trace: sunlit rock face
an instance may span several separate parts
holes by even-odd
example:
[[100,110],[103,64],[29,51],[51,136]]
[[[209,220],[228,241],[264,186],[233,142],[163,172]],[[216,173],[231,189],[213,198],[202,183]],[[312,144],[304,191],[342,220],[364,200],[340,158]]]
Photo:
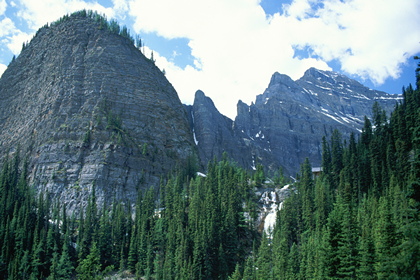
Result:
[[0,154],[4,155],[20,150],[21,155],[27,158],[30,183],[38,190],[47,190],[51,196],[68,205],[68,209],[84,206],[94,186],[99,203],[110,203],[115,199],[131,203],[136,200],[138,190],[158,185],[161,178],[184,163],[187,158],[195,153],[195,146],[185,110],[172,86],[161,71],[133,45],[130,40],[101,27],[98,23],[87,17],[71,16],[68,20],[39,30],[31,42],[9,66],[0,80]]

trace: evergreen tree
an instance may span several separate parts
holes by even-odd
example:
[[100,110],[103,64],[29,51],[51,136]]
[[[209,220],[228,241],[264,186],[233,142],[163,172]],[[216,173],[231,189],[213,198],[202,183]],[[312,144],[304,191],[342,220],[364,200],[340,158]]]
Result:
[[70,279],[74,272],[74,267],[71,259],[70,250],[70,244],[69,233],[68,229],[67,229],[64,237],[62,251],[60,258],[57,265],[56,274],[57,275],[56,279]]
[[84,280],[102,279],[100,272],[101,272],[100,255],[99,251],[97,247],[96,242],[93,242],[89,253],[86,258],[81,260],[79,265],[77,268],[78,275],[79,279]]
[[390,211],[390,204],[388,199],[386,196],[382,196],[379,201],[378,218],[375,229],[375,245],[377,257],[376,268],[378,276],[380,279],[386,278],[395,277],[396,273],[396,268],[394,256],[395,256],[395,247],[397,243],[396,229]]
[[274,275],[272,259],[272,254],[271,245],[268,236],[267,236],[264,231],[262,238],[261,244],[258,251],[258,257],[256,262],[257,272],[257,279],[274,279]]

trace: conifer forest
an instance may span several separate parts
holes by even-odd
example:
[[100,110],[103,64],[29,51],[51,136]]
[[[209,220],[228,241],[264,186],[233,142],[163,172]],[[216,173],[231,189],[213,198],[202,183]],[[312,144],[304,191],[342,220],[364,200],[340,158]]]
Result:
[[[47,193],[36,194],[27,181],[26,160],[17,152],[3,164],[0,177],[0,279],[148,279],[374,279],[420,279],[420,69],[416,69],[417,84],[403,89],[404,100],[397,104],[389,119],[379,106],[373,106],[373,119],[365,118],[364,131],[345,140],[337,129],[329,139],[323,138],[322,174],[313,178],[310,161],[303,162],[295,182],[290,182],[290,193],[278,212],[275,227],[268,233],[255,227],[258,213],[256,189],[266,184],[285,185],[286,181],[280,173],[274,177],[265,173],[261,166],[251,173],[238,167],[226,157],[208,164],[205,176],[198,174],[193,163],[170,176],[158,187],[139,193],[136,205],[130,205],[122,201],[116,201],[111,205],[98,205],[93,189],[88,203],[82,211],[69,214],[64,205],[50,199]],[[265,180],[271,176],[270,184]]]

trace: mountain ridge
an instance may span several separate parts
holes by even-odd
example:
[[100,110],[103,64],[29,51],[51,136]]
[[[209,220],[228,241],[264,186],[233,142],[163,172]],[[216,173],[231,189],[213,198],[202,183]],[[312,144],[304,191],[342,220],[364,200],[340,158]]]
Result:
[[[376,101],[389,116],[397,102],[403,99],[401,95],[392,95],[384,92],[373,90],[346,76],[332,71],[325,71],[310,67],[300,79],[293,81],[289,76],[275,72],[272,76],[266,90],[261,94],[256,96],[256,100],[249,105],[239,100],[237,106],[237,115],[232,124],[233,130],[232,134],[238,143],[242,143],[246,146],[241,153],[228,153],[230,157],[244,167],[254,169],[257,163],[261,163],[273,172],[281,168],[289,175],[295,175],[304,159],[308,157],[315,166],[320,166],[322,147],[321,142],[323,136],[330,137],[334,129],[338,129],[343,133],[343,137],[348,138],[351,133],[360,133],[364,123],[364,116],[372,118],[372,106]],[[194,128],[196,134],[200,134],[200,128]],[[216,153],[211,155],[221,158],[221,153]],[[198,150],[202,149],[199,143]]]
[[304,159],[308,157],[315,166],[320,164],[322,135],[329,137],[333,129],[341,130],[345,138],[351,133],[358,133],[363,125],[363,115],[371,116],[372,103],[377,100],[388,114],[400,97],[372,90],[343,75],[313,68],[307,70],[302,78],[294,81],[285,74],[274,73],[266,90],[250,106],[238,100],[236,117],[233,121],[219,112],[211,99],[201,91],[197,91],[193,105],[182,105],[173,87],[151,59],[146,58],[127,36],[120,36],[119,29],[94,14],[75,13],[54,25],[43,27],[2,75],[0,82],[0,127],[0,152],[5,157],[19,150],[28,160],[28,175],[30,184],[40,191],[46,191],[69,205],[70,211],[84,206],[90,193],[95,187],[99,203],[104,204],[116,199],[133,203],[139,191],[159,184],[163,176],[192,162],[191,157],[200,159],[200,169],[204,169],[210,160],[222,158],[223,153],[243,167],[251,171],[260,163],[273,173],[282,168],[287,175],[295,175]]

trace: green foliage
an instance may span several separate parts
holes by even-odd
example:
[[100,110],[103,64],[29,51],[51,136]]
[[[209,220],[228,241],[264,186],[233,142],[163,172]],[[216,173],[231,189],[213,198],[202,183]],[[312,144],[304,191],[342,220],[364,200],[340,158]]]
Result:
[[[348,142],[343,142],[340,132],[334,131],[329,142],[323,138],[323,174],[313,179],[309,160],[303,161],[298,179],[278,213],[275,227],[270,235],[258,233],[254,227],[257,214],[256,198],[253,192],[256,186],[264,186],[265,176],[263,167],[259,164],[252,176],[228,161],[225,154],[220,162],[212,161],[208,164],[206,177],[196,176],[197,165],[196,158],[191,157],[173,176],[159,186],[139,193],[134,209],[121,202],[114,201],[111,208],[98,208],[94,187],[86,207],[77,218],[67,218],[65,206],[50,201],[47,193],[40,193],[37,198],[26,182],[28,163],[20,161],[19,151],[3,163],[0,175],[0,279],[102,279],[107,271],[117,270],[142,279],[420,279],[420,107],[420,90],[409,87],[404,90],[405,100],[396,107],[388,123],[379,105],[374,106],[374,127],[367,118],[359,142],[352,134]],[[113,131],[123,130],[121,120],[109,112],[107,128]],[[85,10],[76,16],[95,17]],[[281,174],[275,183],[285,183]],[[119,28],[112,22],[114,33]],[[149,153],[147,144],[143,150]]]
[[[112,19],[108,21],[105,15],[102,15],[95,11],[89,10],[81,10],[75,12],[70,15],[65,15],[55,22],[50,25],[54,26],[69,20],[74,17],[78,17],[91,19],[98,24],[98,28],[107,30],[112,33],[116,34],[128,39],[134,45],[136,40],[131,36],[129,31],[126,26],[121,27],[118,22]],[[137,42],[138,40],[142,41],[137,36]]]
[[81,260],[79,266],[77,267],[78,277],[79,279],[83,280],[87,280],[102,279],[101,274],[100,254],[95,242],[94,242],[91,247],[89,255],[86,256],[86,258]]
[[[271,258],[262,263],[260,256],[258,266],[274,264],[274,279],[419,279],[420,233],[419,211],[420,199],[420,149],[420,123],[419,119],[420,91],[409,86],[404,92],[404,101],[398,105],[388,121],[385,113],[376,102],[373,107],[373,126],[369,119],[365,118],[365,124],[358,142],[352,134],[348,142],[344,142],[338,130],[333,132],[330,141],[323,139],[323,174],[314,181],[310,175],[310,164],[306,160],[302,165],[296,186],[296,192],[283,202],[273,234]],[[267,268],[262,272],[257,272],[257,279],[271,279]],[[267,249],[267,241],[262,240],[259,252],[264,253]]]

